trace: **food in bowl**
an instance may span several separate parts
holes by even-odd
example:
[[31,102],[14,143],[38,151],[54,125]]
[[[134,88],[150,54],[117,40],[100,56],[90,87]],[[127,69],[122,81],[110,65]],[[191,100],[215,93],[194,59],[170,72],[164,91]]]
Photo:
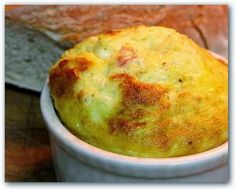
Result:
[[109,32],[88,38],[64,53],[60,60],[50,68],[49,84],[55,107],[62,122],[74,135],[86,142],[99,148],[120,154],[138,157],[148,157],[163,158],[190,155],[202,152],[218,146],[227,141],[228,135],[228,69],[227,65],[213,57],[208,51],[200,47],[186,36],[179,33],[172,29],[161,27],[138,26]]

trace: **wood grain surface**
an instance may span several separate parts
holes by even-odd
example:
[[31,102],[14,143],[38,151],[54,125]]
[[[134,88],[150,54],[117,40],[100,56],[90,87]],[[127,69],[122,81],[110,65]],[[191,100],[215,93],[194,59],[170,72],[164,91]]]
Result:
[[29,91],[23,90],[7,85],[6,84],[5,93],[5,154],[5,181],[10,182],[15,182],[26,181],[30,182],[37,181],[56,181],[55,175],[52,162],[51,149],[50,149],[48,132],[45,126],[41,115],[40,110],[39,102],[40,98],[38,93],[33,93]]

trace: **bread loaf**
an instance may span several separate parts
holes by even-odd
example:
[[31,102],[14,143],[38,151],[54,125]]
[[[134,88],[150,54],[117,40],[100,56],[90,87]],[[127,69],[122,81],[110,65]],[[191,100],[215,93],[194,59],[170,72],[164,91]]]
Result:
[[24,6],[6,12],[6,82],[14,84],[29,89],[40,91],[49,67],[54,61],[58,59],[63,50],[72,46],[87,37],[112,30],[137,25],[157,25],[170,27],[175,29],[179,32],[185,34],[191,38],[198,44],[219,54],[227,57],[228,34],[227,32],[228,26],[227,19],[228,11],[227,6],[198,6],[194,5],[184,6],[170,5],[166,6],[162,5],[93,5],[67,6],[63,5],[57,6],[48,6]]

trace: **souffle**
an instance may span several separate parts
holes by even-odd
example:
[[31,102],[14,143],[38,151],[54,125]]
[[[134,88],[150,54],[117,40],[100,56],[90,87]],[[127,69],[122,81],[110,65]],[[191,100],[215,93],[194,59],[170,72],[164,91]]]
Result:
[[129,28],[113,31],[90,37],[78,44],[73,48],[65,52],[60,59],[51,67],[49,75],[49,84],[54,105],[60,120],[68,130],[80,139],[96,147],[112,152],[124,155],[139,157],[168,158],[196,154],[216,147],[227,141],[228,137],[228,65],[217,59],[208,51],[200,47],[188,37],[168,28],[155,26],[151,27],[143,26],[137,26]]

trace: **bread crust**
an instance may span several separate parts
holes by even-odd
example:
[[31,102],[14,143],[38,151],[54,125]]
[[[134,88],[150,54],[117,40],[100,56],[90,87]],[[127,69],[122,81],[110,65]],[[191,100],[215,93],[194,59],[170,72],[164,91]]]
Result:
[[12,10],[6,12],[6,18],[29,26],[45,32],[53,32],[49,35],[56,35],[55,39],[60,41],[64,45],[71,46],[87,37],[106,32],[114,29],[125,28],[131,26],[143,24],[144,25],[159,25],[174,28],[179,32],[185,34],[201,46],[209,49],[228,58],[228,7],[225,5],[207,5],[203,6],[195,5],[182,6],[172,5],[165,6],[165,5],[87,5],[68,6],[62,5],[57,6],[53,5],[44,5],[42,6],[25,6]]

